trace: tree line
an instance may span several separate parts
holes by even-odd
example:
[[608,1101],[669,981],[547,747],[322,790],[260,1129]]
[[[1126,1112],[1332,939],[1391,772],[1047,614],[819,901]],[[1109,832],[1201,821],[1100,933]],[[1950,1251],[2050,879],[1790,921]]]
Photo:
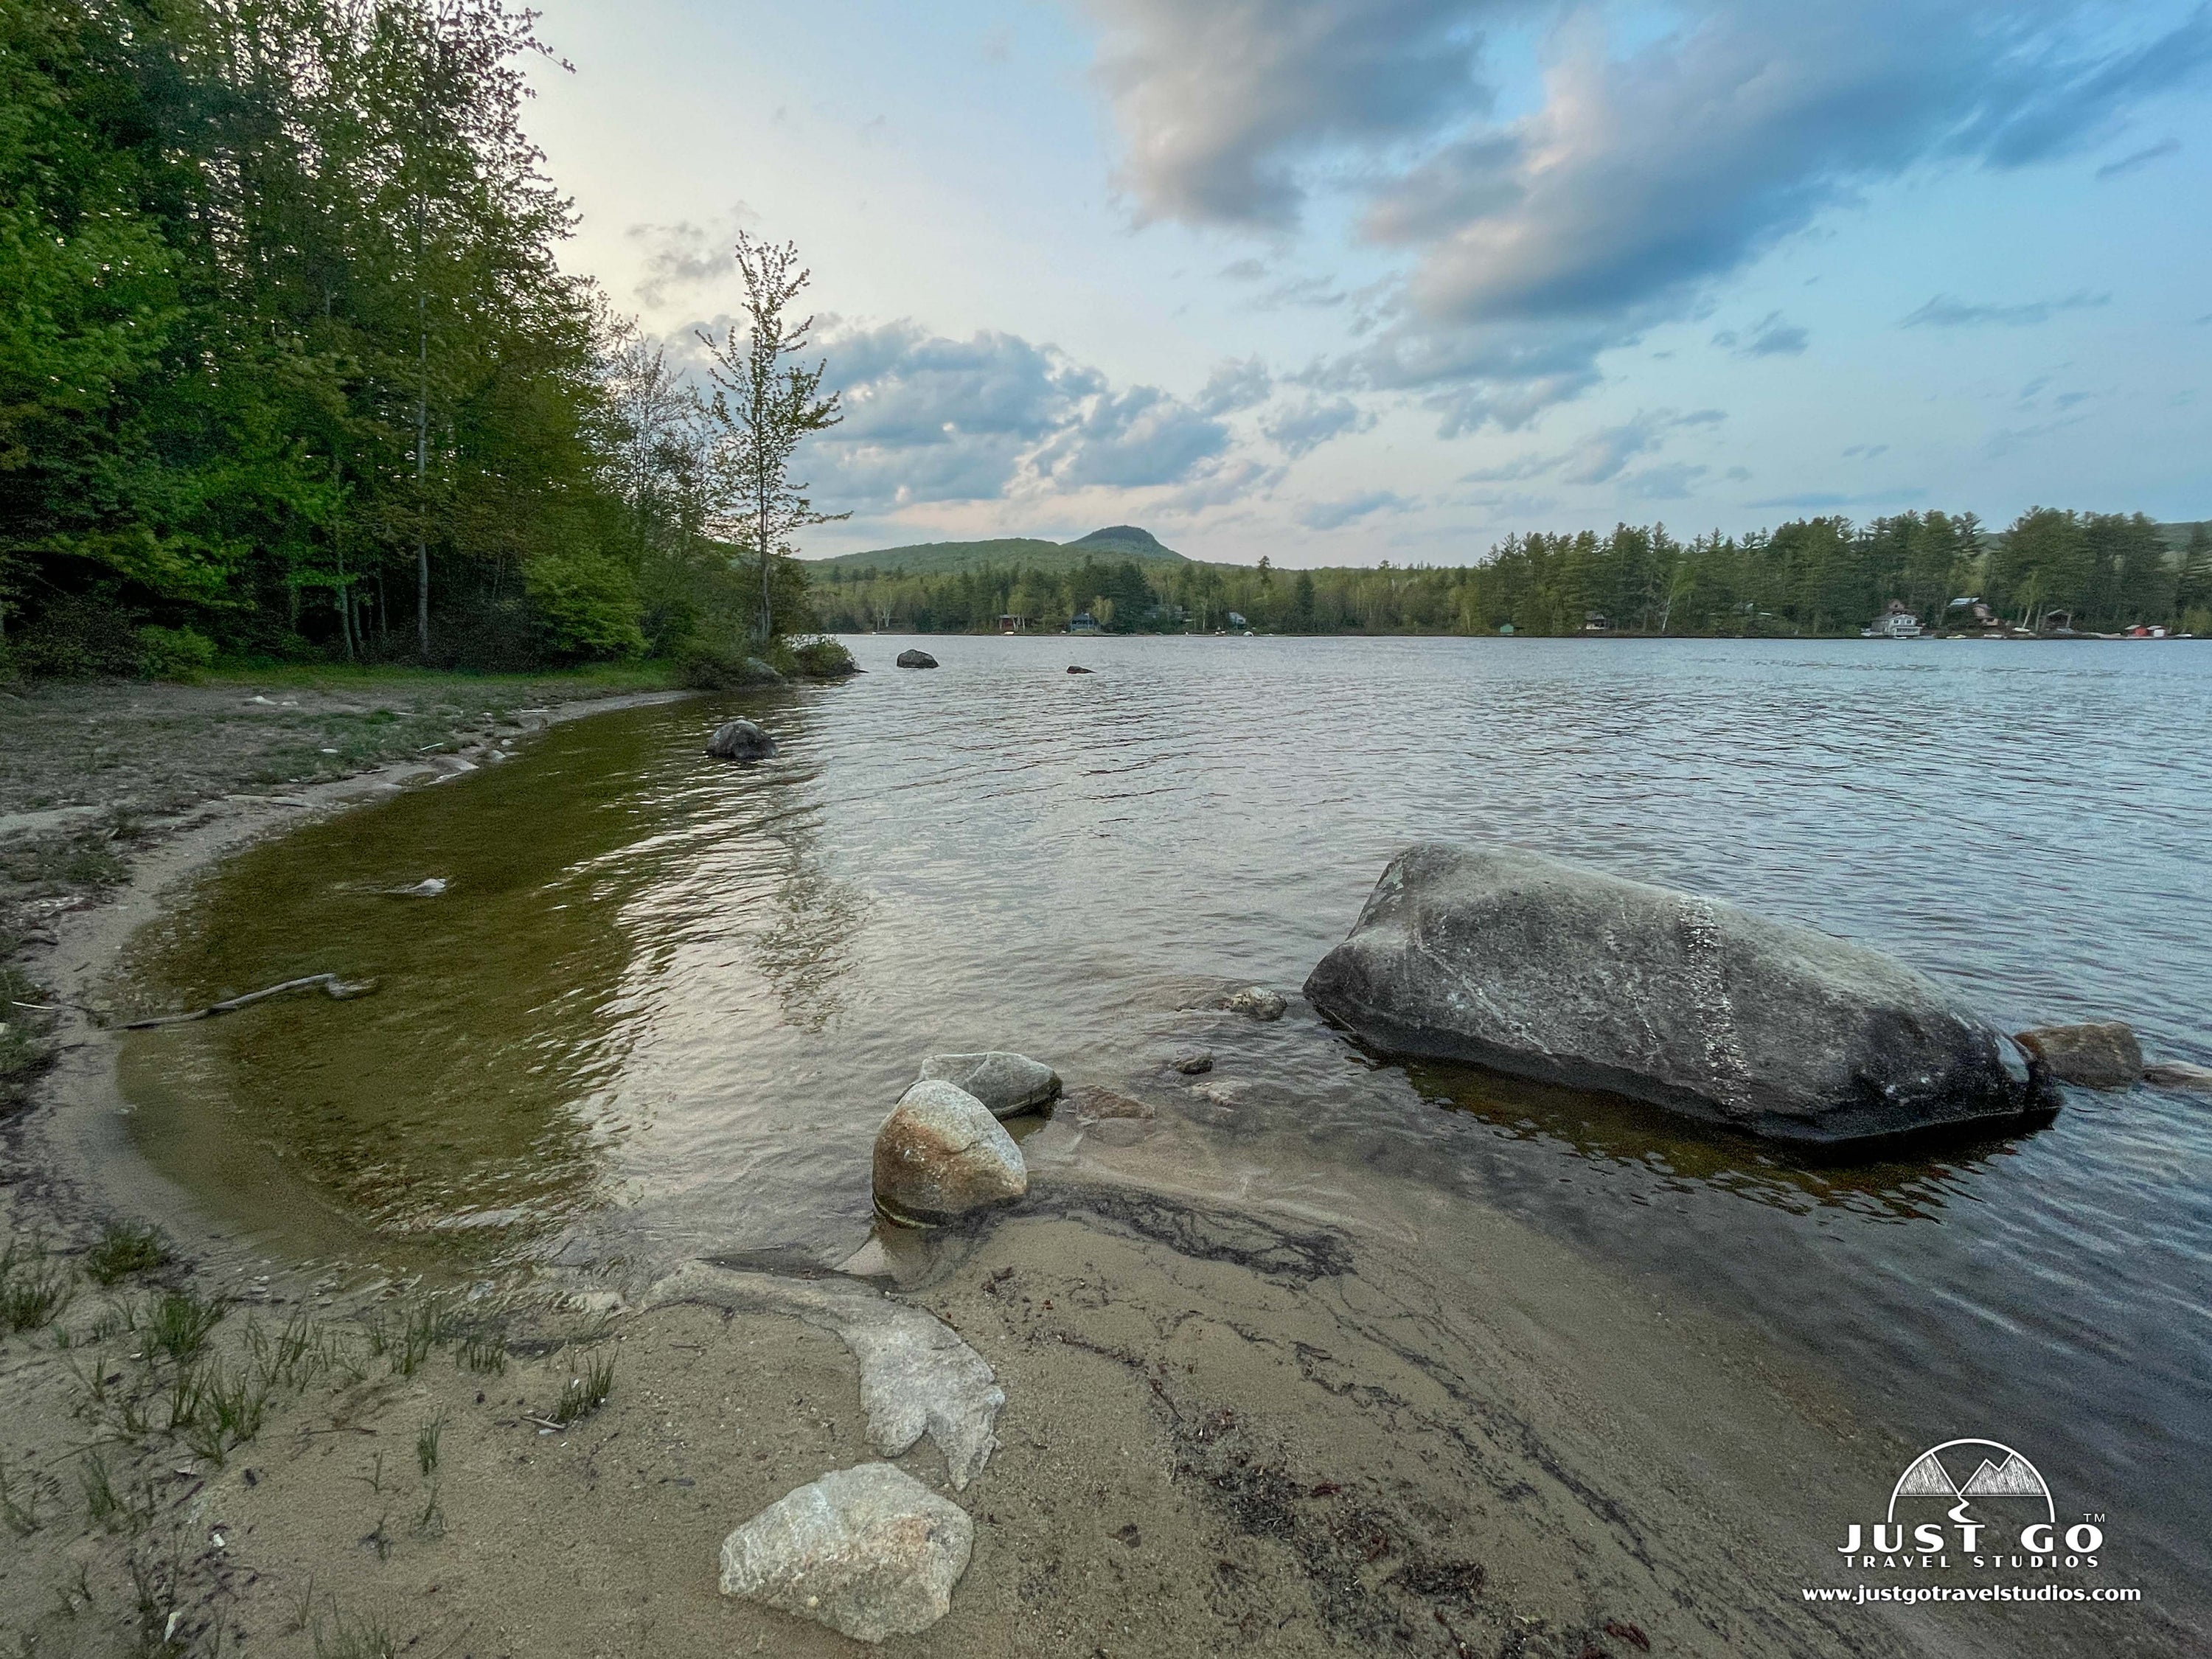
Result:
[[1681,540],[1660,525],[1575,533],[1514,535],[1469,565],[1284,569],[1204,563],[1092,562],[1058,574],[1018,567],[923,575],[832,565],[815,574],[814,608],[826,626],[842,631],[989,631],[1006,612],[1051,629],[1085,612],[1108,631],[1207,631],[1237,624],[1280,632],[1565,635],[1595,630],[1714,636],[1856,635],[1894,600],[1936,627],[1957,599],[1977,599],[1996,622],[2039,630],[2110,631],[2154,623],[2212,635],[2212,539],[2200,524],[2178,550],[2146,515],[2086,513],[2036,507],[1994,535],[1972,514],[1915,511],[1856,524],[1839,516],[1814,517],[1735,538],[1716,532]]
[[52,673],[157,671],[223,651],[495,667],[689,650],[762,652],[808,617],[789,535],[817,518],[787,476],[793,443],[836,417],[799,361],[805,326],[782,311],[806,279],[787,250],[750,245],[748,327],[709,342],[717,395],[703,398],[663,352],[556,258],[574,218],[521,125],[528,65],[547,56],[532,18],[495,0],[0,0],[0,669]]

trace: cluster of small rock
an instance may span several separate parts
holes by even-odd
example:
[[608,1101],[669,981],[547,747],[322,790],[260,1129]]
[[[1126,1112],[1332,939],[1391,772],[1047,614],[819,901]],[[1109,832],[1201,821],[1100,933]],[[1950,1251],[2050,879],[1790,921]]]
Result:
[[[945,1615],[972,1552],[973,1521],[958,1505],[885,1460],[833,1471],[787,1494],[729,1534],[721,1549],[720,1590],[819,1622],[863,1643],[922,1632]],[[951,1486],[963,1490],[996,1449],[995,1419],[1005,1398],[988,1363],[954,1332],[932,1316],[855,1281],[808,1283],[694,1263],[661,1284],[655,1301],[698,1301],[736,1310],[782,1312],[835,1332],[859,1360],[871,1443],[883,1459],[901,1455],[927,1433],[945,1454]],[[1029,1179],[1020,1150],[1000,1121],[1048,1107],[1062,1091],[1053,1068],[1017,1053],[992,1051],[931,1056],[879,1130],[873,1157],[876,1205],[890,1220],[932,1226],[1025,1195]]]

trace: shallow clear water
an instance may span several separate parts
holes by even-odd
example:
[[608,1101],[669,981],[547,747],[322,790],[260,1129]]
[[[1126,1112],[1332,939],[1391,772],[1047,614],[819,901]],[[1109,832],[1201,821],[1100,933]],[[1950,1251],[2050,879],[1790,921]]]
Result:
[[[132,1041],[125,1074],[149,1153],[280,1242],[322,1255],[438,1252],[470,1265],[552,1255],[798,1247],[834,1261],[868,1230],[867,1152],[877,1122],[928,1052],[1004,1045],[1048,1058],[1067,1076],[1182,1103],[1259,1188],[1322,1192],[1341,1167],[1504,1208],[1808,1356],[1904,1435],[1986,1434],[2029,1445],[2052,1480],[2201,1575],[2212,1498],[2195,1475],[2211,1455],[2212,1099],[2153,1091],[2071,1095],[2053,1128],[1917,1162],[1814,1170],[1685,1130],[1637,1107],[1366,1060],[1303,1010],[1271,1027],[1189,1011],[1228,984],[1296,985],[1346,929],[1389,854],[1420,836],[1510,842],[1716,895],[1869,942],[1947,981],[2000,1023],[2124,1017],[2156,1054],[2212,1062],[2211,651],[2191,646],[1412,641],[930,639],[938,672],[894,672],[900,639],[851,641],[868,675],[848,684],[612,714],[552,731],[519,760],[305,830],[228,865],[138,955],[137,999],[183,1007],[311,971],[380,977],[373,1000],[297,999]],[[749,769],[702,757],[713,720],[743,710],[773,727],[781,755]],[[1212,1045],[1226,1108],[1198,1101],[1156,1067],[1170,1046]],[[453,885],[433,901],[382,894],[434,874]]]

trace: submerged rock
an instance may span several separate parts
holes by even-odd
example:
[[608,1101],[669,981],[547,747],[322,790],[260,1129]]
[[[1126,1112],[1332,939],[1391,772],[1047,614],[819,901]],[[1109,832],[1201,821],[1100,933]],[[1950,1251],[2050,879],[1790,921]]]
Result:
[[1022,1054],[1007,1051],[987,1051],[979,1053],[934,1055],[924,1061],[919,1079],[948,1082],[979,1099],[995,1118],[1004,1119],[1045,1106],[1061,1092],[1061,1079],[1051,1067]]
[[1794,1142],[1837,1144],[1928,1130],[2012,1127],[2049,1120],[2061,1103],[2045,1069],[1929,979],[1878,953],[1802,927],[1761,919],[1721,902],[1599,873],[1528,853],[1425,843],[1400,854],[1386,869],[1349,936],[1316,968],[1304,989],[1316,1008],[1382,1051],[1461,1060],[1571,1088],[1609,1091],[1753,1133]]
[[1147,1103],[1099,1087],[1082,1087],[1069,1097],[1080,1120],[1085,1122],[1114,1120],[1151,1121],[1157,1116],[1155,1107]]
[[928,1313],[850,1278],[799,1279],[693,1261],[656,1284],[645,1299],[645,1306],[692,1303],[736,1311],[784,1314],[835,1334],[853,1353],[860,1368],[860,1390],[872,1447],[883,1457],[902,1456],[927,1432],[944,1456],[953,1488],[963,1489],[981,1470],[996,1448],[995,1419],[1006,1400],[989,1364],[952,1329]]
[[1071,675],[1088,675],[1092,674],[1096,672],[1079,665],[1070,665],[1066,672]]
[[987,1107],[972,1095],[948,1082],[927,1079],[911,1086],[878,1132],[873,1155],[873,1186],[878,1208],[894,1221],[937,1224],[1026,1194],[1028,1182],[1021,1152]]
[[1170,1068],[1185,1075],[1199,1075],[1210,1072],[1214,1066],[1214,1057],[1209,1050],[1190,1049],[1178,1052],[1171,1056],[1167,1063]]
[[1243,1014],[1261,1022],[1270,1022],[1279,1019],[1286,1010],[1286,1000],[1277,993],[1258,987],[1251,987],[1225,995],[1215,1006],[1221,1010]]
[[739,761],[749,761],[764,758],[776,753],[776,744],[765,730],[750,720],[734,719],[716,728],[708,742],[707,752],[711,757]]
[[896,659],[896,665],[901,668],[919,669],[935,669],[939,665],[936,659],[928,653],[917,649],[909,649],[901,653]]
[[2160,1087],[2212,1093],[2212,1069],[2185,1062],[2160,1062],[2147,1066],[2142,1073],[2144,1080]]
[[831,1473],[786,1495],[730,1534],[721,1547],[720,1590],[819,1622],[850,1638],[872,1644],[927,1629],[949,1611],[951,1591],[967,1568],[973,1546],[973,1523],[963,1511],[890,1463],[874,1462]]
[[2131,1028],[2119,1022],[2093,1022],[2033,1029],[2017,1034],[2016,1041],[2039,1057],[2060,1081],[2101,1090],[2124,1088],[2141,1079],[2145,1068],[2140,1042]]

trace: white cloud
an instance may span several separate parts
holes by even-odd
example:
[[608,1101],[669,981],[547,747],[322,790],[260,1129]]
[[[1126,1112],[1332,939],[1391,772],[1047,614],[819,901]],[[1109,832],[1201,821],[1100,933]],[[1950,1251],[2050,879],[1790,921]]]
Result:
[[[931,334],[911,320],[859,328],[829,320],[818,341],[831,385],[842,389],[846,421],[813,441],[815,496],[830,508],[878,511],[933,502],[985,501],[1016,495],[1228,482],[1218,465],[1231,445],[1230,430],[1214,414],[1150,385],[1115,389],[1102,372],[1073,361],[1058,349],[990,330],[960,341]],[[1209,385],[1209,396],[1232,403],[1251,394],[1255,370],[1265,384],[1263,366],[1226,365]]]
[[1377,418],[1346,397],[1324,399],[1309,392],[1302,400],[1281,405],[1261,421],[1261,430],[1293,459],[1300,458],[1334,438],[1370,429]]
[[1379,514],[1393,515],[1415,511],[1422,503],[1389,490],[1374,490],[1334,501],[1311,502],[1301,508],[1296,515],[1298,523],[1310,529],[1329,531]]
[[[1406,392],[1431,407],[1448,437],[1492,422],[1510,428],[1596,384],[1600,354],[1699,310],[1716,283],[1869,185],[1929,164],[2009,168],[2077,151],[2111,136],[2144,99],[2199,76],[2212,59],[2212,7],[2164,31],[2097,0],[1691,0],[1665,14],[1666,30],[1627,41],[1600,8],[1553,0],[1090,0],[1107,27],[1100,70],[1126,141],[1121,175],[1138,216],[1282,234],[1323,193],[1350,200],[1365,238],[1405,259],[1401,283],[1375,338],[1314,378],[1328,389]],[[1546,81],[1538,106],[1498,121],[1482,57],[1486,29],[1525,22],[1546,32]],[[1774,316],[1737,347],[1749,356],[1796,355],[1808,336]]]

